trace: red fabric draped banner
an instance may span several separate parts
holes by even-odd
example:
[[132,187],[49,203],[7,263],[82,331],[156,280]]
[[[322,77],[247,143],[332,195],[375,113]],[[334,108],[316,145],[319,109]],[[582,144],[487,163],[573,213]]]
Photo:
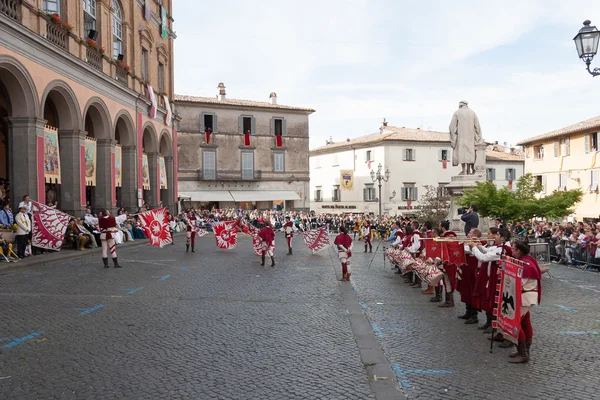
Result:
[[237,229],[239,221],[226,221],[222,222],[217,222],[213,223],[213,228],[217,247],[223,249],[234,249],[237,245]]
[[71,217],[67,214],[34,201],[32,201],[32,246],[55,251],[59,251],[63,245],[68,224]]
[[306,232],[302,233],[304,241],[307,246],[313,255],[314,254],[330,246],[331,244],[326,226],[319,228],[310,230]]
[[139,214],[140,219],[146,235],[150,240],[150,245],[162,248],[164,246],[172,243],[172,238],[170,232],[169,223],[167,215],[167,207],[148,211]]

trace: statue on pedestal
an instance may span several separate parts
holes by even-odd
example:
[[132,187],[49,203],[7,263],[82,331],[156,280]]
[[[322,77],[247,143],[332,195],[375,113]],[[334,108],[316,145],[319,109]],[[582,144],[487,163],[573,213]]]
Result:
[[468,102],[463,100],[459,104],[459,108],[454,114],[451,121],[449,129],[450,132],[451,146],[453,150],[452,159],[452,165],[456,166],[461,163],[462,170],[458,175],[470,175],[475,174],[475,167],[476,155],[475,146],[483,144],[481,129],[478,118],[474,111],[468,108]]

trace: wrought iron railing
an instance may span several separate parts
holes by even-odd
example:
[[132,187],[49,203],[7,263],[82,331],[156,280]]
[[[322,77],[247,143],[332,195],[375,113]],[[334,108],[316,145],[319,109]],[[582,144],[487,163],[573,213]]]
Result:
[[89,47],[86,50],[86,55],[87,63],[89,64],[96,69],[100,71],[102,71],[102,58],[101,54],[97,51]]
[[8,17],[17,21],[20,21],[21,17],[20,12],[21,0],[0,0],[0,13],[7,15]]
[[68,45],[68,35],[67,31],[52,22],[48,22],[46,25],[46,37],[50,42],[59,47],[67,51]]

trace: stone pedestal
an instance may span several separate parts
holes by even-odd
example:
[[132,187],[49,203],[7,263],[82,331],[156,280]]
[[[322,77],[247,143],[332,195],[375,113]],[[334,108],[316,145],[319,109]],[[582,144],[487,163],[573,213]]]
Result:
[[[461,175],[453,176],[450,183],[445,186],[451,197],[450,209],[446,219],[450,222],[450,230],[454,231],[460,236],[464,236],[464,223],[461,219],[457,209],[461,208],[458,204],[459,199],[464,195],[465,190],[471,189],[476,187],[478,182],[486,182],[486,144],[476,145],[475,152],[476,152],[475,169],[475,173],[471,175]],[[489,219],[480,217],[479,228],[485,233],[489,227]]]

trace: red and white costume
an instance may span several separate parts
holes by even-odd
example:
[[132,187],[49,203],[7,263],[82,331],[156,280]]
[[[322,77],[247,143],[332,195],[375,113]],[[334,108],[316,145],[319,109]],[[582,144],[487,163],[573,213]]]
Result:
[[270,226],[266,226],[259,231],[258,235],[262,240],[262,257],[267,255],[270,257],[274,257],[274,248],[275,244],[274,241],[275,237],[275,233]]
[[352,255],[352,249],[353,241],[351,236],[345,233],[341,233],[336,236],[334,243],[337,247],[338,252],[338,256],[342,265],[342,270],[343,280],[349,280],[350,275],[348,271],[349,261]]
[[116,245],[114,237],[119,230],[116,226],[120,225],[126,221],[128,217],[125,213],[116,217],[109,215],[104,216],[101,218],[97,218],[90,216],[85,216],[86,223],[94,225],[97,225],[100,231],[100,235],[102,247],[102,255],[105,265],[107,266],[108,251],[109,253],[109,250],[116,267],[118,265],[117,260]]
[[197,217],[193,214],[189,213],[186,219],[186,226],[187,224],[186,233],[186,247],[190,247],[189,246],[191,242],[192,247],[192,251],[194,250],[193,248],[195,244],[195,234],[197,231]]
[[289,221],[284,224],[283,228],[285,236],[287,240],[288,249],[289,249],[291,254],[292,245],[292,242],[294,234],[295,227],[293,221]]

